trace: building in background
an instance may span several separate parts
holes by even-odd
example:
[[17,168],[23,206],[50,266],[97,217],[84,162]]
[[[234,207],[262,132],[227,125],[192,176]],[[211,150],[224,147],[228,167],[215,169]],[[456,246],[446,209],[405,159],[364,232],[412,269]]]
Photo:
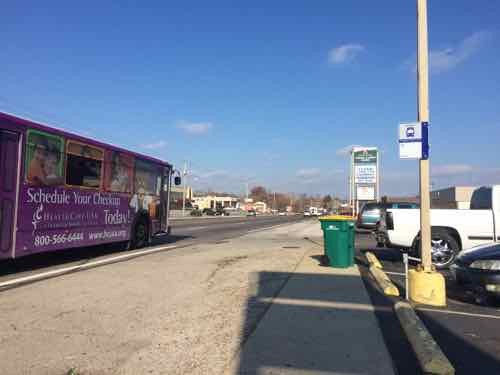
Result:
[[437,190],[431,192],[431,208],[454,209],[470,209],[470,201],[475,187],[465,186],[455,186],[443,189]]
[[172,184],[171,188],[170,199],[170,210],[181,210],[183,205],[183,195],[185,190],[186,208],[191,210],[192,206],[193,192],[191,186],[182,187],[184,186],[176,186]]
[[266,213],[267,211],[267,204],[264,202],[261,201],[253,203],[253,208],[256,212],[261,213]]
[[235,197],[231,196],[223,196],[207,195],[205,196],[193,197],[192,202],[193,200],[193,206],[201,210],[208,208],[214,209],[214,210],[218,209],[227,208],[235,208],[233,209],[239,208],[239,199]]
[[420,197],[418,196],[384,196],[380,199],[382,203],[399,203],[403,202],[408,203],[412,203],[419,204],[420,202]]

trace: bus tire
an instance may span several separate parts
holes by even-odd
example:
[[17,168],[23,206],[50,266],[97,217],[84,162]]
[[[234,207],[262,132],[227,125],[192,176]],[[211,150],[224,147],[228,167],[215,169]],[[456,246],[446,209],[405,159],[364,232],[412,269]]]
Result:
[[138,249],[144,247],[148,244],[149,240],[149,229],[146,220],[142,219],[139,219],[133,228],[133,231],[131,235],[131,239],[128,243],[127,249]]

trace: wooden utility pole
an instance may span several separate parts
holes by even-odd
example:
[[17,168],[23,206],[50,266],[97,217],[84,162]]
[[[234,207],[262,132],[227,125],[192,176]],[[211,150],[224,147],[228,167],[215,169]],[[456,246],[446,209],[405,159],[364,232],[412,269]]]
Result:
[[[417,69],[418,87],[418,121],[429,123],[429,94],[428,71],[428,38],[427,15],[427,0],[417,0],[418,45],[418,65]],[[431,246],[430,204],[430,193],[429,188],[430,182],[429,159],[424,160],[422,158],[419,162],[420,176],[420,221],[421,233],[420,240],[422,263],[424,271],[430,272],[432,265]]]

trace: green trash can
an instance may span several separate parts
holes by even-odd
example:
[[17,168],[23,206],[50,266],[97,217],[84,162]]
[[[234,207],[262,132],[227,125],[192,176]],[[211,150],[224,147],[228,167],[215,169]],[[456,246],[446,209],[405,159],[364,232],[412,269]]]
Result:
[[351,267],[354,263],[354,249],[355,231],[354,220],[352,217],[342,216],[328,216],[320,218],[321,226],[323,231],[324,245],[324,251],[329,263],[330,267],[342,268]]

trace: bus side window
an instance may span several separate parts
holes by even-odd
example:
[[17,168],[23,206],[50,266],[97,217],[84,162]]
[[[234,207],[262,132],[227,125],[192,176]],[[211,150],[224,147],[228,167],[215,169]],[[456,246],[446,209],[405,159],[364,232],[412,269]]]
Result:
[[134,194],[131,200],[130,206],[137,212],[143,210],[147,211],[152,218],[157,218],[159,214],[158,206],[160,201],[159,196],[161,188],[161,171],[158,165],[153,163],[137,159],[136,158],[135,165]]
[[107,159],[105,165],[105,186],[107,191],[126,193],[131,193],[132,191],[134,158],[131,156],[121,152],[111,151],[107,151]]
[[79,186],[96,189],[101,187],[103,156],[103,151],[92,146],[72,141],[68,141],[67,148],[66,179],[66,184],[74,186]]
[[25,177],[28,182],[33,185],[44,186],[52,186],[64,184],[63,171],[64,140],[61,137],[36,130],[30,129],[27,133],[27,137],[25,157]]

